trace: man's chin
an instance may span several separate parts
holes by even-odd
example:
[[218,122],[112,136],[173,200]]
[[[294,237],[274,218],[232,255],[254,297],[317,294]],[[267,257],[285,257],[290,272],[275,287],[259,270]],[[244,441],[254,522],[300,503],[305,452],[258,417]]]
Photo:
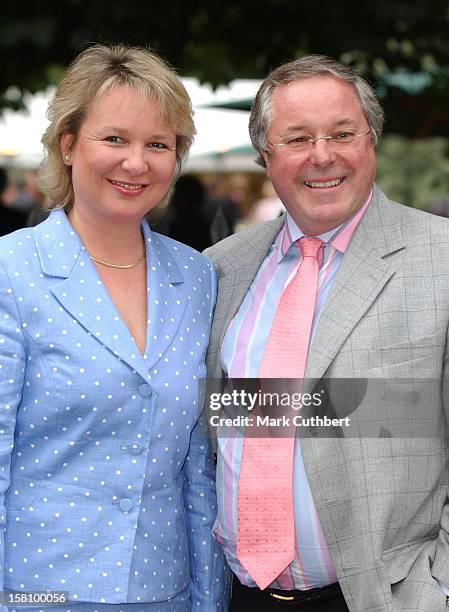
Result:
[[343,211],[338,207],[338,203],[322,203],[324,204],[312,206],[309,215],[303,208],[289,211],[293,219],[302,232],[308,235],[317,235],[325,233],[337,227],[353,215],[352,211]]

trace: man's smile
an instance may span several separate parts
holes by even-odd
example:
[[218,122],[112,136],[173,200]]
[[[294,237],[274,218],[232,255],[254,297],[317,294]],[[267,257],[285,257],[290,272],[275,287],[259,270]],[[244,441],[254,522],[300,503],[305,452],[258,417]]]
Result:
[[342,184],[346,177],[342,177],[338,178],[325,180],[304,181],[304,184],[308,187],[313,189],[318,188],[330,188],[337,187]]

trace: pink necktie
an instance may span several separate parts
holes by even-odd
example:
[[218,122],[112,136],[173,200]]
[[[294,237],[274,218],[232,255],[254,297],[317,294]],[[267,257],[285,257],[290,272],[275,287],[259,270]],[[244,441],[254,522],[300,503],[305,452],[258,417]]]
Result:
[[[295,555],[295,540],[293,494],[293,459],[295,438],[291,431],[286,437],[278,438],[245,437],[244,442],[238,489],[238,532],[237,555],[239,561],[261,589],[267,588],[293,560]],[[302,261],[295,276],[284,290],[279,302],[259,372],[259,378],[281,378],[302,379],[304,376],[316,298],[319,266],[317,256],[323,241],[314,237],[304,237],[299,240]]]

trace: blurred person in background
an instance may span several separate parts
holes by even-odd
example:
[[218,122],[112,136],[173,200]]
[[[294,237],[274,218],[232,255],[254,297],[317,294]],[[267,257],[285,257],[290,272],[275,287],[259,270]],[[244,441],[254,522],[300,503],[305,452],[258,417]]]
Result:
[[12,204],[16,195],[16,191],[11,189],[8,179],[7,171],[2,167],[0,167],[0,236],[3,236],[22,228],[25,227],[26,221],[25,216],[13,208]]
[[174,239],[190,246],[198,251],[202,251],[213,244],[211,237],[211,228],[212,216],[206,202],[207,191],[200,179],[193,175],[187,174],[180,177],[175,184],[167,213],[160,221],[160,230],[158,223],[154,227],[159,231]]
[[229,196],[229,186],[228,181],[225,176],[218,174],[208,178],[207,184],[207,209],[211,211],[212,217],[212,225],[211,229],[213,244],[224,238],[234,233],[236,222],[239,217],[239,211],[235,201]]
[[174,71],[154,53],[145,49],[95,45],[81,53],[66,71],[49,106],[50,124],[43,137],[46,153],[39,184],[52,203],[49,219],[35,227],[0,240],[0,513],[4,538],[0,550],[2,588],[15,591],[68,591],[69,603],[48,608],[75,612],[123,610],[157,612],[226,611],[228,574],[222,553],[210,534],[216,514],[213,462],[202,418],[204,362],[215,298],[215,275],[210,260],[190,248],[151,231],[143,216],[165,202],[195,134],[189,97]]
[[267,178],[262,185],[262,197],[254,203],[253,207],[251,208],[246,220],[249,224],[258,223],[275,219],[280,216],[281,213],[285,211],[285,208],[276,193],[271,182]]
[[17,194],[12,203],[12,207],[26,215],[31,211],[34,206],[42,207],[44,200],[43,194],[39,190],[36,183],[37,177],[35,171],[25,171],[17,184]]

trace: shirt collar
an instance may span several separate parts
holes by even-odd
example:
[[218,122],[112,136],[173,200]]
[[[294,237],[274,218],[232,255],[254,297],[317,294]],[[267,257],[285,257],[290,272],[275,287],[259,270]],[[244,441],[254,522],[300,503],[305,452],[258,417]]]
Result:
[[[318,236],[324,243],[332,246],[341,253],[345,252],[354,232],[372,199],[373,190],[371,190],[364,204],[352,217],[342,224]],[[286,220],[280,233],[280,239],[278,245],[278,263],[282,260],[293,243],[294,243],[305,235],[296,224],[287,210],[286,215]]]

